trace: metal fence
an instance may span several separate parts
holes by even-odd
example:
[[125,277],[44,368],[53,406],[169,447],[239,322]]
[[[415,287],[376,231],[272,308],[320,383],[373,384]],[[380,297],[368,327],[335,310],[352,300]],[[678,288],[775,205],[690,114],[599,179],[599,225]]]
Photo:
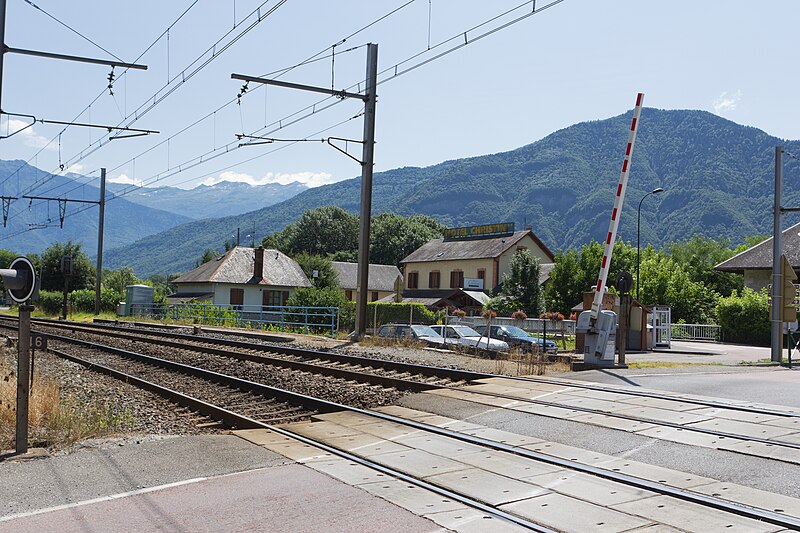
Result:
[[131,304],[130,316],[163,320],[179,320],[198,324],[266,329],[270,327],[286,330],[301,330],[306,333],[311,332],[329,332],[334,337],[338,328],[338,307],[265,306],[244,305],[240,306],[205,304]]
[[671,338],[674,340],[689,340],[707,342],[719,342],[721,339],[721,326],[706,324],[671,324]]
[[[561,335],[571,336],[575,335],[575,321],[569,320],[556,321],[532,318],[528,318],[523,320],[519,320],[508,317],[496,317],[492,319],[492,325],[507,325],[516,326],[530,333],[563,334]],[[449,322],[455,324],[463,324],[471,327],[483,325],[487,325],[487,319],[477,316],[460,318],[454,317],[448,317]]]

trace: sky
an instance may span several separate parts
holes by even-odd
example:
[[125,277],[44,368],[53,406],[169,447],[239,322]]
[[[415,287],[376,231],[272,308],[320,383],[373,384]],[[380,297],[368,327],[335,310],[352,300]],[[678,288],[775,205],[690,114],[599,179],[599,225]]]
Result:
[[[533,11],[533,2],[494,0],[340,0],[336,2],[289,0],[185,0],[128,2],[41,0],[7,0],[5,44],[10,47],[102,58],[115,57],[148,65],[148,71],[114,69],[114,86],[108,90],[109,67],[12,54],[5,54],[0,105],[4,112],[35,116],[39,119],[73,121],[156,130],[159,134],[108,141],[106,130],[38,124],[0,141],[0,160],[20,159],[49,172],[86,173],[95,184],[101,167],[107,168],[109,181],[186,188],[228,180],[255,184],[299,181],[313,187],[361,175],[359,164],[321,141],[331,136],[359,141],[363,133],[363,102],[253,83],[236,103],[243,82],[231,79],[232,73],[279,78],[286,81],[358,92],[364,85],[367,42],[378,43],[380,71],[376,117],[375,171],[431,165],[448,160],[516,149],[576,123],[619,115],[633,107],[637,91],[645,93],[645,106],[666,109],[701,109],[785,139],[800,139],[799,70],[793,66],[800,3],[786,0],[764,3],[730,0],[677,0],[666,2],[571,0],[537,0],[536,13],[480,39],[475,38]],[[239,147],[237,133],[308,142],[278,142]],[[22,116],[0,116],[0,135],[8,135],[31,121]],[[13,178],[0,184],[2,195],[18,195]],[[62,195],[45,181],[33,194]],[[360,144],[348,143],[350,153],[360,158]],[[101,46],[105,51],[70,31],[60,21]],[[403,73],[403,71],[458,46],[451,52]],[[478,26],[517,6],[521,7],[483,26]],[[317,59],[286,72],[277,72],[310,59]]]

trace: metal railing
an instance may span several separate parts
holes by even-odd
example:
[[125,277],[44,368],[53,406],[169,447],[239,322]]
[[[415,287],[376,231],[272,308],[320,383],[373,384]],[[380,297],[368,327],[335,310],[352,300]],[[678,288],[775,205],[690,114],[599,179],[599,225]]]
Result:
[[705,342],[719,342],[721,339],[721,326],[706,324],[671,324],[671,338],[674,340],[689,340]]
[[[507,325],[516,326],[530,333],[560,334],[568,336],[575,336],[575,321],[569,320],[556,321],[533,318],[528,318],[523,320],[519,320],[508,317],[496,317],[492,319],[492,325]],[[463,324],[471,327],[483,325],[486,325],[487,319],[477,316],[460,318],[454,317],[448,317],[449,322],[455,324]]]
[[301,330],[306,333],[311,332],[328,332],[334,337],[338,328],[338,307],[265,306],[242,305],[244,306],[204,304],[132,304],[129,314],[134,317],[168,320],[185,321],[198,324],[266,329],[270,327],[283,330]]

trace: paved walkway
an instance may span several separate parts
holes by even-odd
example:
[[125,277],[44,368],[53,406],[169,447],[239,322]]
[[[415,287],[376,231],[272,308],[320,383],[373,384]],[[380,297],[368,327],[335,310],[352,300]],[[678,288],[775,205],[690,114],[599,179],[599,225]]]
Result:
[[683,341],[672,341],[670,349],[662,349],[647,353],[635,353],[627,355],[626,362],[644,362],[651,361],[685,363],[706,364],[737,365],[743,362],[755,363],[770,358],[770,348],[729,344]]

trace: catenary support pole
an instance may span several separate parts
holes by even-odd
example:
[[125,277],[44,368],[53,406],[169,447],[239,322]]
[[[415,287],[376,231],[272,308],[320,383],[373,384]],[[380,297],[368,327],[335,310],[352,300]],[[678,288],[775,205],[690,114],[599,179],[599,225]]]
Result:
[[100,194],[99,209],[98,242],[97,261],[96,265],[95,302],[95,315],[99,315],[101,310],[101,287],[102,265],[104,226],[105,193],[106,189],[106,168],[101,168]]
[[355,336],[360,339],[366,333],[369,263],[370,225],[372,194],[372,186],[375,134],[375,125],[378,45],[372,43],[368,44],[366,79],[366,95],[364,125],[360,210],[360,220],[357,277],[358,287],[358,297],[355,330]]
[[5,31],[6,9],[6,0],[0,0],[0,112],[2,112],[2,90],[3,74],[4,56],[6,52],[5,41]]
[[33,306],[22,304],[19,309],[18,354],[16,411],[16,429],[15,450],[17,454],[25,454],[28,449],[28,419],[30,384],[30,316]]
[[782,246],[781,221],[781,195],[783,146],[775,146],[775,180],[774,203],[773,253],[772,284],[771,295],[772,299],[771,318],[771,361],[780,363],[782,358],[782,325],[781,314],[783,301],[782,300],[781,264]]

